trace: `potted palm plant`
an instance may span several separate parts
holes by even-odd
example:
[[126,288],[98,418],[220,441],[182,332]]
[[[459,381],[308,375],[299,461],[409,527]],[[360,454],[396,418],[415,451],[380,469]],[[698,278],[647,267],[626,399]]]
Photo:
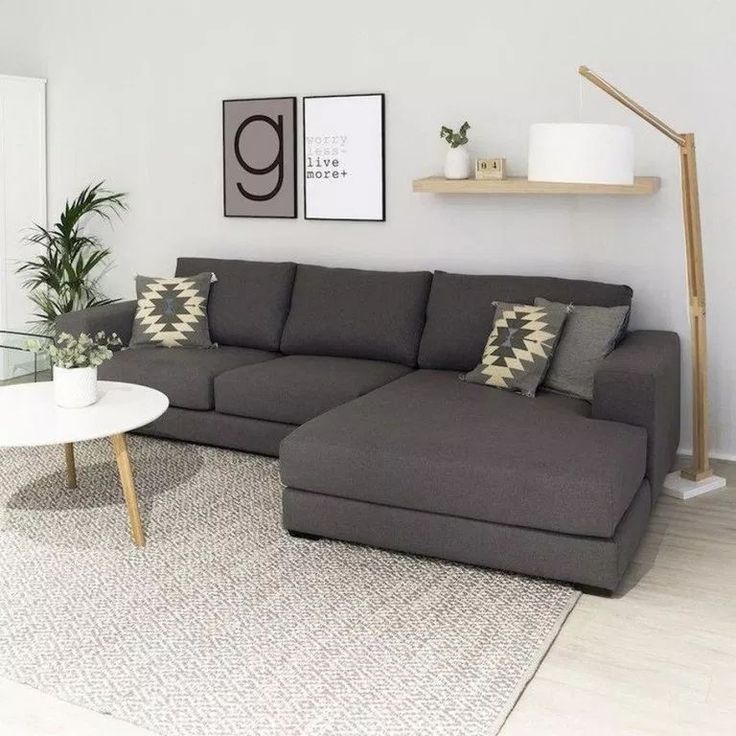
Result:
[[99,278],[110,256],[110,250],[102,244],[99,238],[85,230],[91,219],[97,217],[110,222],[113,215],[120,215],[126,209],[125,194],[112,192],[103,188],[104,182],[86,187],[72,202],[67,201],[58,221],[48,228],[35,224],[25,242],[41,251],[37,256],[21,264],[16,271],[26,277],[23,284],[36,308],[34,315],[49,331],[60,314],[117,301],[104,297],[98,286]]

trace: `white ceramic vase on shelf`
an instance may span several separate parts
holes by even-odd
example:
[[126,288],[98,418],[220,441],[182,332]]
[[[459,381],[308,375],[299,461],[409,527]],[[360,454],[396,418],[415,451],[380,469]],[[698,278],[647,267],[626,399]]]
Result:
[[97,367],[64,368],[54,365],[53,370],[54,395],[56,404],[63,408],[81,408],[94,404],[97,399]]
[[464,145],[448,149],[445,161],[444,173],[445,179],[468,179],[471,173],[471,159]]

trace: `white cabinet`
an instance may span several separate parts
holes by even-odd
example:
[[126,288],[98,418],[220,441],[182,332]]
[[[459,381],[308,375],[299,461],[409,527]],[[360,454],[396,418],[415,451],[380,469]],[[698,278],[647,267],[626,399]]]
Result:
[[[21,279],[16,273],[18,262],[32,255],[34,251],[22,242],[28,227],[34,223],[46,225],[46,159],[45,80],[41,79],[0,75],[0,329],[28,330],[33,309],[27,295],[21,288]],[[25,372],[33,364],[28,355],[0,349],[0,380]]]

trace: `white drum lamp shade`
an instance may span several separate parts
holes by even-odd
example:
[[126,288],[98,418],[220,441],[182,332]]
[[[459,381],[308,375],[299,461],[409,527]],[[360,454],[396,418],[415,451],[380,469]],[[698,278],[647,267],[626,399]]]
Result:
[[634,150],[632,130],[620,125],[568,123],[562,124],[535,124],[530,127],[528,175],[529,181],[608,184],[615,185],[632,185],[634,181]]

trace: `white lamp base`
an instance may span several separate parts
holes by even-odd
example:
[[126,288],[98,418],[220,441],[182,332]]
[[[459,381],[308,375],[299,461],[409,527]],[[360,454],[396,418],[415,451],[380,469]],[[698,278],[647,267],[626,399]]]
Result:
[[719,476],[713,475],[700,481],[693,481],[683,477],[678,470],[667,475],[664,482],[663,493],[681,500],[685,500],[722,488],[726,486],[726,479]]

